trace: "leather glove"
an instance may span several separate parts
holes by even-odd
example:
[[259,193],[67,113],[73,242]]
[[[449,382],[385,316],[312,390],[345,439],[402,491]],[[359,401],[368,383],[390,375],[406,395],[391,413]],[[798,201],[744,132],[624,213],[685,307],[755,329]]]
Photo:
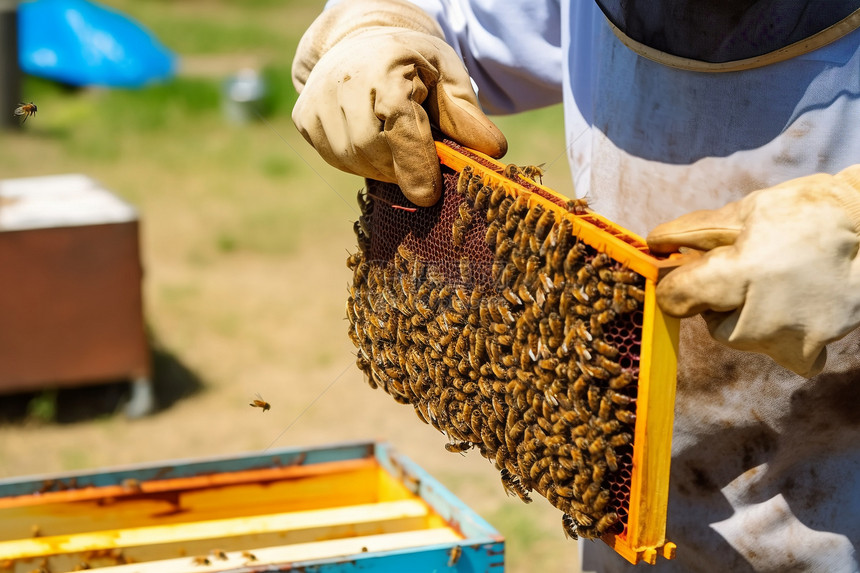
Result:
[[702,312],[712,336],[730,347],[767,354],[780,365],[808,378],[820,372],[826,360],[826,344],[841,338],[860,324],[860,176],[860,164],[834,175],[818,174],[788,181],[777,186],[753,192],[741,200],[712,211],[696,211],[656,227],[646,239],[653,251],[667,253],[686,247],[708,252],[664,277],[657,286],[657,301],[663,311],[681,318]]
[[295,125],[306,139],[328,163],[342,170],[366,177],[399,184],[407,198],[419,206],[432,206],[441,196],[442,178],[431,131],[431,122],[453,140],[494,157],[501,157],[507,150],[506,140],[497,127],[481,112],[466,69],[456,52],[447,44],[437,23],[418,7],[399,0],[347,0],[323,12],[301,39],[293,65],[293,80],[300,95],[291,115]]

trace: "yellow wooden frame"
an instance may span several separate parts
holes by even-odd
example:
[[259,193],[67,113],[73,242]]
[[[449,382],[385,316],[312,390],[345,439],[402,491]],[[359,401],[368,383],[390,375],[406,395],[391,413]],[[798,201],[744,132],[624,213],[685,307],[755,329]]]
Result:
[[[573,213],[503,175],[504,165],[485,155],[473,150],[458,151],[444,142],[437,141],[436,146],[441,163],[458,172],[468,165],[489,184],[503,187],[510,196],[527,194],[529,207],[538,204],[571,221],[574,234],[587,244],[646,278],[646,288],[640,357],[639,392],[637,402],[629,512],[626,532],[621,535],[608,534],[602,539],[628,561],[635,564],[641,561],[654,564],[659,553],[669,560],[675,557],[676,545],[665,539],[666,520],[680,321],[664,314],[656,304],[655,289],[658,278],[681,262],[677,257],[659,259],[651,255],[644,239],[586,208],[583,214]],[[534,182],[541,191],[566,203],[569,198]]]

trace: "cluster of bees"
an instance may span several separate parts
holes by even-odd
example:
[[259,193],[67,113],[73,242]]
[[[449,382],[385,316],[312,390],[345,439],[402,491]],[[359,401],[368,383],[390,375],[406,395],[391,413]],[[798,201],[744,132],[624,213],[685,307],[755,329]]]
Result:
[[[346,260],[354,275],[347,304],[350,338],[357,348],[357,364],[373,388],[381,387],[398,402],[412,405],[419,418],[449,436],[448,451],[461,452],[474,448],[497,465],[505,490],[528,503],[534,490],[563,512],[562,524],[568,536],[593,538],[622,530],[626,520],[637,385],[644,279],[576,238],[570,216],[557,216],[555,211],[529,203],[529,193],[512,196],[504,188],[488,185],[467,166],[458,177],[446,176],[445,206],[432,218],[434,228],[445,227],[449,244],[443,260],[418,256],[414,245],[429,233],[413,233],[411,249],[401,233],[389,233],[383,211],[394,203],[360,190],[361,219],[354,225],[360,249]],[[456,260],[460,273],[455,281],[440,268]],[[568,205],[570,213],[580,214],[583,206],[575,200]],[[378,257],[387,250],[393,240],[397,245],[392,257]],[[489,260],[477,260],[476,252],[490,252]],[[511,179],[530,171],[511,169]],[[489,267],[485,281],[476,270]]]

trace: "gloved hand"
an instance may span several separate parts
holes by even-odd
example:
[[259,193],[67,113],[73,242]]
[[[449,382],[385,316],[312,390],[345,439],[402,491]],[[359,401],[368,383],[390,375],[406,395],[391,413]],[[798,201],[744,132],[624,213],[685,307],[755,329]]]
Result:
[[507,142],[496,126],[481,112],[466,69],[455,51],[447,44],[437,23],[418,7],[400,0],[347,0],[324,12],[310,27],[300,42],[293,65],[293,80],[300,94],[292,114],[293,121],[304,137],[328,163],[342,170],[366,177],[399,184],[408,199],[420,206],[430,206],[440,198],[442,179],[431,131],[431,121],[453,140],[494,157],[501,157],[507,151]]
[[683,246],[707,252],[703,256],[671,272],[657,285],[657,301],[663,311],[680,318],[702,313],[714,338],[733,348],[769,354],[778,364],[808,378],[820,372],[826,360],[826,344],[841,338],[860,324],[860,168],[858,164],[835,175],[815,174],[758,191],[715,211],[696,211],[655,227],[646,240],[654,252],[672,252]]

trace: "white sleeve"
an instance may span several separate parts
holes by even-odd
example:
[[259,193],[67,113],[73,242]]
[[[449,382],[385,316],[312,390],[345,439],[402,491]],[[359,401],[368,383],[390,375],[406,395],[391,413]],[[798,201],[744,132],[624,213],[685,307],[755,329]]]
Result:
[[523,0],[502,2],[491,0],[410,0],[434,17],[443,29],[447,40],[459,53],[478,88],[479,99],[486,112],[493,114],[513,113],[560,103],[562,99],[562,56],[561,9],[558,0]]

